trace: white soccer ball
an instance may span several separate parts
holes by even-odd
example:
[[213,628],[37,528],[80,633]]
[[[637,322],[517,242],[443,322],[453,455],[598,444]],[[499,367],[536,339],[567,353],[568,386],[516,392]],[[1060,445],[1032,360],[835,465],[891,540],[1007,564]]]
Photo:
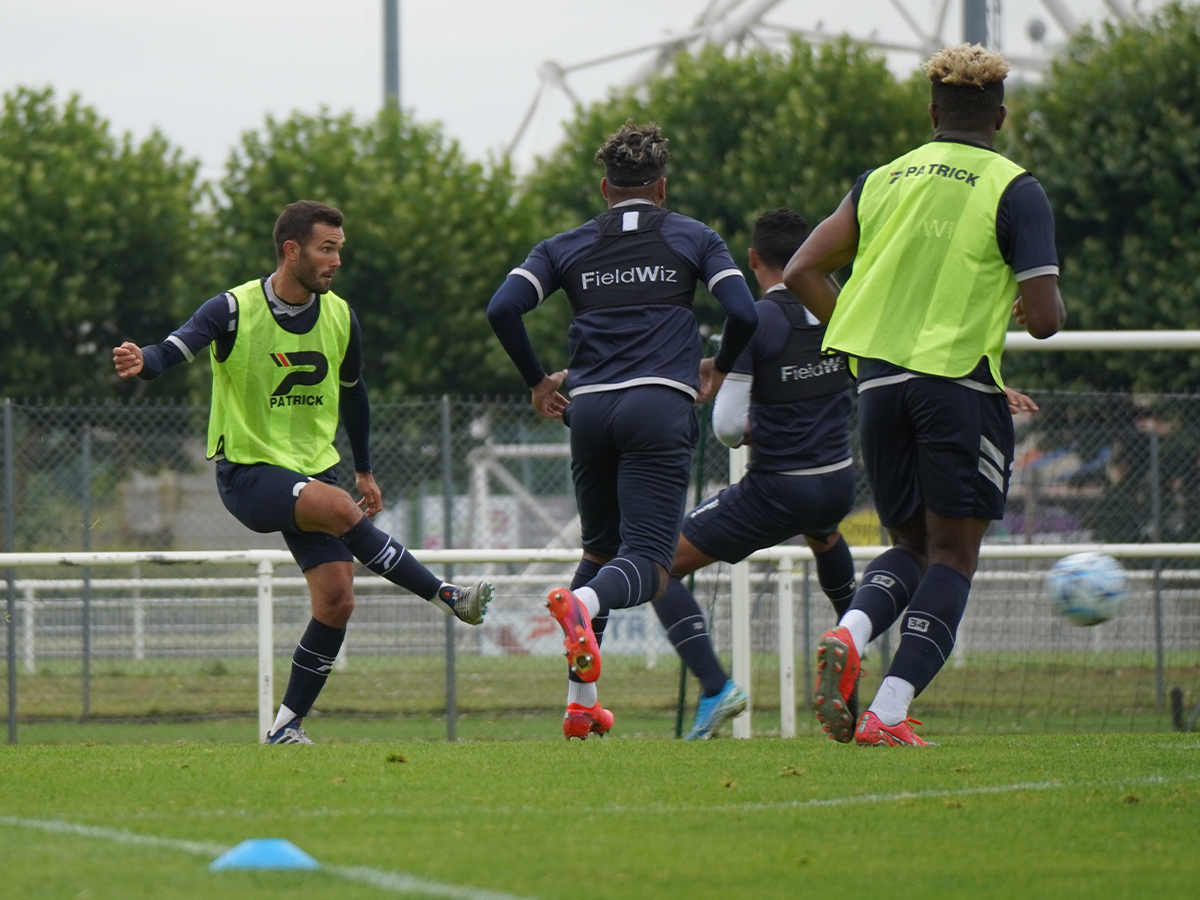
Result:
[[1108,555],[1094,552],[1082,552],[1065,557],[1056,562],[1046,574],[1043,586],[1043,594],[1057,613],[1076,625],[1091,626],[1108,620],[1115,616],[1127,594],[1127,582],[1125,570],[1117,561]]

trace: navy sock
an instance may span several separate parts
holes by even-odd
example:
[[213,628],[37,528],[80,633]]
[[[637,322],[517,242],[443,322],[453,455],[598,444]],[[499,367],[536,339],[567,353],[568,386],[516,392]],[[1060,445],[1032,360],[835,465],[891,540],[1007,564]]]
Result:
[[703,614],[694,596],[679,578],[671,577],[663,595],[651,603],[672,644],[690,670],[700,680],[705,696],[714,696],[722,690],[728,678],[717,657],[708,632]]
[[872,621],[872,639],[886,631],[896,620],[908,605],[921,582],[920,564],[914,556],[897,548],[891,548],[872,561],[868,566],[850,604],[850,609],[862,610]]
[[935,564],[930,567],[913,596],[902,622],[900,643],[887,674],[903,679],[914,685],[916,694],[920,694],[947,661],[953,648],[957,629],[966,605],[971,583],[964,575],[945,565]]
[[597,575],[603,564],[583,557],[580,562],[570,584],[570,590],[574,590],[585,585]]
[[377,528],[368,517],[364,516],[357,524],[339,538],[345,546],[371,571],[427,600],[435,596],[442,583],[440,579],[413,558],[400,543],[385,532]]
[[[603,564],[594,561],[583,557],[580,562],[574,575],[570,587],[572,591],[588,583],[597,575]],[[596,637],[598,645],[602,643],[604,631],[608,620],[608,611],[603,611],[590,621]],[[582,684],[583,682],[573,670],[568,669],[568,679]]]
[[824,552],[815,554],[816,567],[819,584],[831,602],[839,620],[849,607],[855,591],[855,573],[853,560],[848,545],[840,534],[838,542]]
[[312,618],[294,653],[288,682],[282,703],[301,717],[307,715],[327,680],[344,639],[345,630],[326,625]]
[[594,590],[601,604],[601,612],[606,613],[611,609],[632,607],[643,604],[653,598],[658,586],[658,573],[655,565],[650,559],[641,556],[630,555],[615,558],[604,564],[587,586]]

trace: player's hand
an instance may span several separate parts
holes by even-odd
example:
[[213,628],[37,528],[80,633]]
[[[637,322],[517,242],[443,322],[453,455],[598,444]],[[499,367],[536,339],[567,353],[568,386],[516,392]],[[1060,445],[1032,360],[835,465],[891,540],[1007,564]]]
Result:
[[123,379],[129,379],[135,377],[144,369],[144,357],[141,348],[130,342],[126,342],[113,350],[113,361],[117,374]]
[[700,389],[696,402],[703,403],[713,399],[719,390],[725,379],[726,374],[716,369],[712,358],[703,358],[700,363],[699,371],[700,383]]
[[1014,302],[1012,309],[1012,313],[1017,323],[1023,326],[1026,325],[1026,313],[1025,313],[1023,297],[1019,295]]
[[362,498],[358,503],[359,507],[363,509],[366,516],[373,517],[382,510],[382,494],[371,472],[355,472],[356,487]]
[[554,419],[560,419],[569,402],[560,392],[569,372],[565,369],[558,372],[546,375],[540,383],[531,389],[533,408],[544,417]]
[[1008,403],[1009,409],[1011,414],[1030,413],[1039,411],[1039,407],[1034,400],[1027,395],[1006,386],[1004,390]]

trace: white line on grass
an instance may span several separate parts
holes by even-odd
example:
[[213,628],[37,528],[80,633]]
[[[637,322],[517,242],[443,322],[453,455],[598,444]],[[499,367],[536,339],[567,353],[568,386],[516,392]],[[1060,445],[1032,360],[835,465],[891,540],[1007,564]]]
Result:
[[[345,880],[362,883],[386,891],[460,900],[532,900],[508,893],[429,880],[403,873],[363,867],[322,866],[320,870]],[[92,826],[58,820],[44,820],[5,816],[0,816],[0,825],[35,829],[51,833],[72,835],[107,840],[125,844],[170,849],[207,857],[216,857],[231,848],[220,844],[169,838],[135,833],[120,829]]]
[[[1151,776],[1082,781],[1065,781],[1053,780],[945,789],[934,789],[888,793],[867,793],[828,798],[816,798],[761,802],[713,804],[677,804],[576,806],[576,813],[603,814],[626,814],[631,813],[664,814],[718,812],[747,812],[891,803],[913,800],[948,798],[963,796],[1004,794],[1025,791],[1042,791],[1075,788],[1117,788],[1128,785],[1173,783],[1200,780],[1200,773],[1169,776]],[[348,816],[411,816],[414,811],[406,808],[355,809],[307,809],[286,811],[286,817],[317,817],[323,819]],[[441,807],[440,812],[450,815],[459,815],[463,812],[496,814],[543,813],[546,808],[531,806],[475,806],[466,809]],[[244,809],[232,810],[185,810],[169,813],[172,819],[183,817],[204,819],[209,818],[238,817],[243,818],[250,814]],[[167,814],[138,812],[131,814],[130,818],[145,819],[163,817]]]

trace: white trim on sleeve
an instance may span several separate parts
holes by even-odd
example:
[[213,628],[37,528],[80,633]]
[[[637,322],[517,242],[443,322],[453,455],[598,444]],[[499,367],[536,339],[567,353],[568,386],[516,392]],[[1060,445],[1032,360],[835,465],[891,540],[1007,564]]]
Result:
[[183,354],[185,358],[190,364],[194,359],[194,355],[185,342],[180,339],[176,335],[172,334],[167,337],[166,342],[170,343],[178,348]]
[[517,267],[510,271],[509,276],[517,275],[524,278],[530,282],[535,288],[537,294],[539,306],[544,300],[544,290],[536,276],[529,271],[521,267]]
[[711,292],[716,284],[727,277],[736,275],[745,278],[740,269],[735,267],[718,272],[706,285],[707,289]]
[[1016,280],[1019,282],[1041,276],[1052,275],[1058,276],[1060,272],[1059,266],[1055,265],[1048,265],[1026,270],[1015,275]]

